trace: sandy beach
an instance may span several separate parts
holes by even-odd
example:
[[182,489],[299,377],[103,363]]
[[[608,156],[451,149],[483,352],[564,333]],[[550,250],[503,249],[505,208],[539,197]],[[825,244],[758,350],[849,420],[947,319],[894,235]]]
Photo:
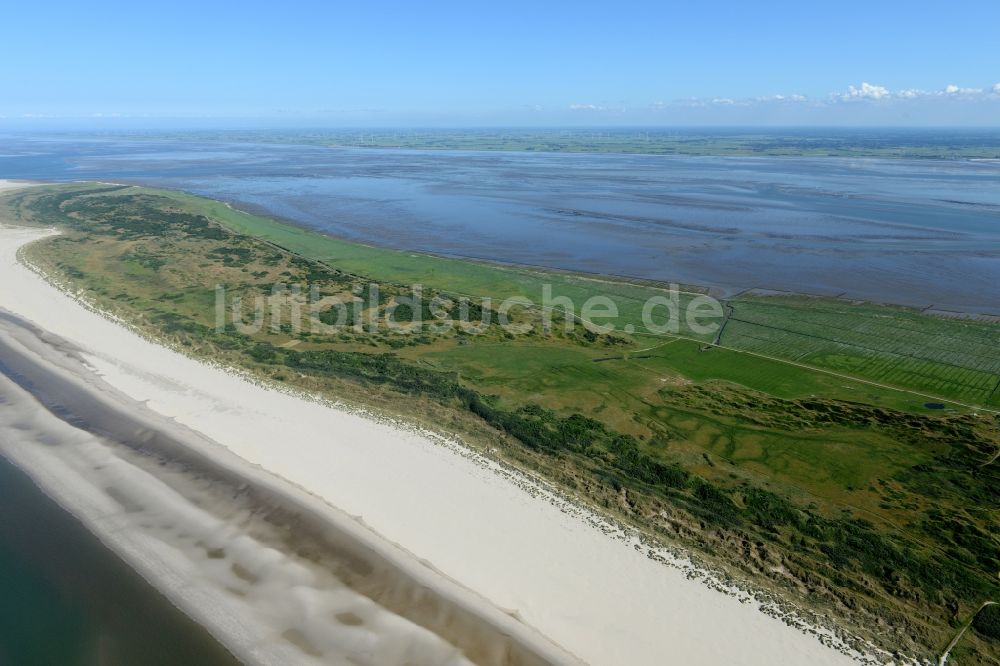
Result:
[[[2,341],[89,394],[109,394],[122,412],[137,413],[206,460],[332,522],[378,562],[377,568],[403,587],[426,584],[458,627],[476,627],[484,644],[497,645],[503,635],[526,657],[509,663],[584,661],[591,664],[822,665],[854,664],[856,660],[743,601],[688,577],[683,567],[657,563],[636,540],[612,538],[594,515],[568,509],[544,489],[459,446],[404,427],[261,386],[148,341],[66,295],[17,260],[18,249],[46,232],[0,226],[0,308],[31,324],[2,327]],[[420,663],[465,663],[441,636],[393,610],[392,593],[374,602],[360,590],[328,581],[305,564],[264,545],[266,533],[257,542],[238,535],[224,549],[246,553],[240,570],[257,566],[252,593],[226,595],[227,579],[205,574],[212,569],[160,533],[138,530],[123,548],[147,563],[160,588],[181,590],[177,601],[230,645],[243,645],[245,659],[265,663],[337,663],[337,645],[324,624],[310,624],[313,615],[364,606],[371,643],[391,658],[377,663],[408,663],[400,641],[378,641],[378,636],[405,636],[406,650],[419,649]],[[126,454],[41,413],[28,430],[0,420],[0,428],[26,433],[50,432],[78,443],[68,451],[40,451],[31,436],[8,437],[5,450],[45,488],[72,477],[80,483],[62,486],[64,504],[75,503],[96,531],[116,527],[119,534],[134,522],[105,490],[114,483],[83,483],[105,460],[124,472],[117,479],[148,503],[170,508],[172,525],[184,521],[209,535],[219,528],[218,518],[171,495],[178,492]],[[32,399],[6,382],[7,403],[21,401],[20,419]],[[277,619],[254,605],[276,599],[287,615]],[[55,347],[39,332],[33,326],[60,338]]]

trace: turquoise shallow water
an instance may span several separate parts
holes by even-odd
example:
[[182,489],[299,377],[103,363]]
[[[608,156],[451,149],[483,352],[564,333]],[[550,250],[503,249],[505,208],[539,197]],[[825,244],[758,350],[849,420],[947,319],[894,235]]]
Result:
[[76,521],[39,490],[27,476],[0,457],[0,666],[52,666],[219,665],[236,663],[232,656],[201,628],[171,604]]

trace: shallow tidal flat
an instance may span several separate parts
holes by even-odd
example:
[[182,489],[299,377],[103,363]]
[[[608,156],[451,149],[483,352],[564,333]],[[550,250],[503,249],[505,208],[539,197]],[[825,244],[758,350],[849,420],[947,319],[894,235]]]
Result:
[[409,250],[708,286],[725,295],[752,289],[788,291],[976,313],[996,313],[1000,265],[1000,162],[975,160],[783,157],[736,157],[364,149],[187,141],[65,140],[10,142],[0,161],[0,177],[131,182],[178,189],[231,202],[345,239]]

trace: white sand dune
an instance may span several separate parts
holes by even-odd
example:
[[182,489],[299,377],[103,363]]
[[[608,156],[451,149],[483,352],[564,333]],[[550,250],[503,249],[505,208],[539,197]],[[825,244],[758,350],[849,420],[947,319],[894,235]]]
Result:
[[746,603],[687,578],[682,570],[653,561],[639,545],[612,538],[584,515],[568,513],[524,482],[515,483],[476,455],[420,434],[260,386],[147,341],[74,301],[17,261],[17,249],[42,235],[39,231],[0,227],[0,306],[83,348],[88,362],[113,387],[212,440],[265,471],[303,488],[342,511],[360,517],[371,529],[518,618],[589,663],[615,665],[836,665],[854,663],[853,659]]

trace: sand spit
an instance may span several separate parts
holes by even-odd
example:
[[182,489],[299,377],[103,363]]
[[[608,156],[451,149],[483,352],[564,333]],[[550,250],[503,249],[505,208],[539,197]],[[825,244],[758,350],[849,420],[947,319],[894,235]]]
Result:
[[813,666],[851,664],[854,659],[773,617],[759,611],[757,605],[712,589],[682,570],[653,560],[641,544],[609,538],[603,525],[565,511],[536,491],[529,480],[496,473],[496,465],[425,435],[263,387],[151,343],[74,301],[15,260],[18,247],[42,235],[36,230],[0,229],[0,306],[69,341],[104,382],[162,417],[169,418],[257,467],[261,478],[282,479],[357,518],[374,531],[592,664],[740,664],[746,666],[807,663]]

